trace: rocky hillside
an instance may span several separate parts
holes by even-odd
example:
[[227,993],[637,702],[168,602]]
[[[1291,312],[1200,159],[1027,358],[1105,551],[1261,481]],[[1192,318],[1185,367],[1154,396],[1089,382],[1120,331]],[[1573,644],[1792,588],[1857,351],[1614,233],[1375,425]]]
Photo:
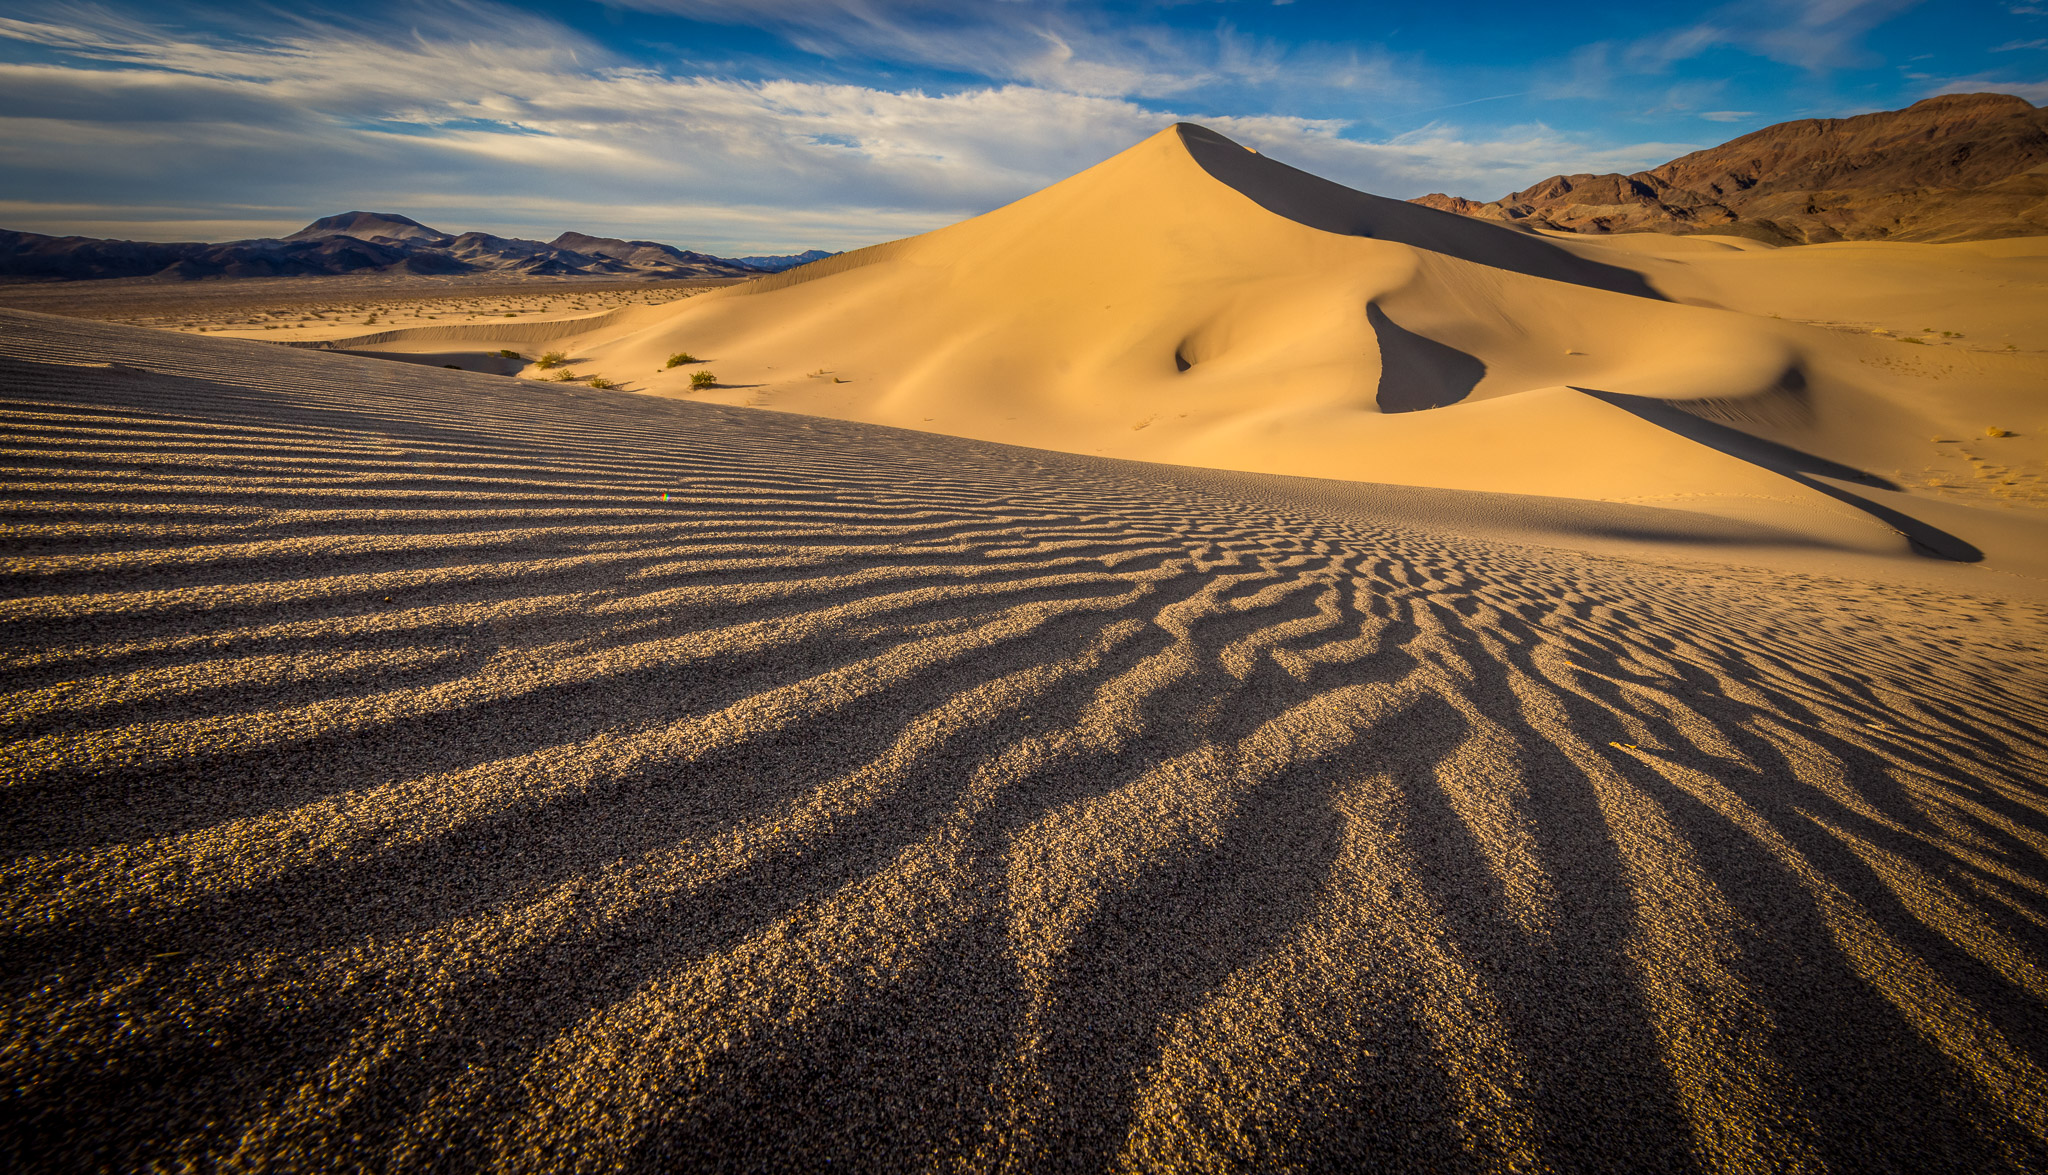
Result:
[[1967,94],[1931,98],[1899,111],[1781,123],[1637,174],[1554,176],[1526,189],[1486,203],[1435,193],[1413,202],[1474,217],[1587,233],[1642,231],[1733,234],[1784,244],[1873,239],[1951,241],[2048,234],[2048,111],[2010,94]]
[[54,280],[153,277],[165,280],[350,274],[486,275],[507,277],[599,276],[660,279],[747,277],[830,255],[818,251],[789,258],[726,259],[648,241],[629,241],[568,232],[549,242],[500,237],[482,232],[447,233],[398,214],[351,212],[322,218],[289,236],[218,243],[158,243],[0,231],[0,279]]

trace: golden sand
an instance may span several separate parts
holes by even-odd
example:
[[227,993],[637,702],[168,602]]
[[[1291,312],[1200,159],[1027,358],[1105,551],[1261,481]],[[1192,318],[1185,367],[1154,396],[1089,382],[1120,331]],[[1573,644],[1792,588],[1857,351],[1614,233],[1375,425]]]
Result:
[[2039,580],[1686,510],[1387,487],[1140,464],[904,430],[0,311],[6,513],[0,821],[0,1158],[13,1170],[1586,1170],[2039,1170],[2048,1160],[2048,614]]
[[[631,306],[575,321],[459,324],[365,333],[327,345],[435,365],[501,363],[524,378],[600,377],[625,390],[880,424],[1091,455],[1367,482],[1641,503],[1770,525],[1839,547],[1904,555],[1910,545],[2041,576],[2048,565],[2048,237],[1947,245],[1858,243],[1779,249],[1709,237],[1543,235],[1356,192],[1250,151],[1198,126],[1180,125],[1021,201],[955,225],[664,306]],[[561,368],[488,358],[502,348],[531,359],[559,351]],[[678,351],[702,361],[667,366]]]

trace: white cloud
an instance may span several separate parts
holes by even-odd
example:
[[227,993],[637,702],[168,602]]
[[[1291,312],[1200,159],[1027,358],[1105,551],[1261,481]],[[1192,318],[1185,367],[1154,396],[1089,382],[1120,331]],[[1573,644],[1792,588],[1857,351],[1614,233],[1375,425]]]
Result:
[[1990,52],[2006,52],[2048,49],[2048,39],[2033,39],[2024,41],[2014,40],[1994,47]]
[[[474,6],[457,36],[428,22],[395,38],[347,28],[305,28],[266,38],[172,37],[131,23],[0,20],[0,35],[58,51],[59,60],[0,66],[0,165],[33,182],[37,212],[1,205],[15,228],[66,232],[81,223],[258,224],[275,227],[354,207],[419,215],[448,228],[550,236],[565,229],[646,236],[724,253],[850,247],[938,226],[1000,205],[1093,164],[1185,116],[1310,170],[1393,197],[1438,190],[1495,194],[1556,172],[1642,168],[1690,148],[1679,143],[1597,148],[1538,124],[1473,139],[1444,124],[1375,143],[1346,138],[1347,122],[1278,116],[1216,118],[1161,111],[1124,98],[1019,82],[940,93],[785,80],[761,82],[669,74],[625,64],[558,25]],[[227,203],[279,211],[228,216]]]
[[1985,79],[1980,77],[1950,82],[1930,92],[1929,96],[1965,93],[1996,93],[2015,95],[2038,105],[2048,104],[2048,81],[2002,81]]
[[1756,112],[1746,111],[1721,110],[1700,112],[1698,117],[1707,120],[1724,123],[1740,122],[1754,117]]

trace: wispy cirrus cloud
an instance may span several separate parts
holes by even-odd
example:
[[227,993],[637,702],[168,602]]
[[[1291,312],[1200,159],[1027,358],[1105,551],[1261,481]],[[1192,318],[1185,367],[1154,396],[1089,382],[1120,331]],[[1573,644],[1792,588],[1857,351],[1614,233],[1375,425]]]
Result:
[[1921,4],[1925,0],[1739,0],[1710,11],[1699,21],[1632,42],[1624,50],[1623,59],[1638,72],[1651,72],[1718,48],[1730,48],[1810,70],[1871,64],[1878,60],[1864,44],[1871,31]]
[[[1878,63],[1881,59],[1864,44],[1873,31],[1921,4],[1922,0],[1740,0],[1710,10],[1697,19],[1630,40],[1597,40],[1577,47],[1561,61],[1537,67],[1537,91],[1545,97],[1607,99],[1641,92],[1646,79],[1664,79],[1680,65],[1719,51],[1730,51],[1797,67],[1810,73]],[[1721,80],[1692,78],[1674,83],[1659,83],[1662,99],[1649,105],[1674,111],[1696,110],[1722,88]]]
[[828,61],[856,58],[921,65],[971,76],[1096,96],[1162,98],[1221,85],[1264,85],[1280,80],[1284,74],[1311,64],[1321,83],[1367,90],[1399,85],[1402,79],[1383,53],[1319,53],[1246,32],[1225,19],[1202,29],[1177,28],[1145,18],[1144,5],[1114,7],[1057,2],[1026,5],[1005,0],[801,0],[764,4],[751,0],[619,0],[625,8],[773,30],[797,50]]

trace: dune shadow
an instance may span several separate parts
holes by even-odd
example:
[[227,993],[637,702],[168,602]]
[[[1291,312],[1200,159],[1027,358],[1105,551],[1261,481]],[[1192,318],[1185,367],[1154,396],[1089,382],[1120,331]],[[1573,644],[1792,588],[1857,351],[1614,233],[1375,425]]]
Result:
[[1906,537],[1915,552],[1930,557],[1969,563],[1983,561],[1983,552],[1970,543],[1931,524],[1828,483],[1821,478],[1850,481],[1884,490],[1898,490],[1898,485],[1883,477],[1704,419],[1669,402],[1647,397],[1583,388],[1576,389],[1678,435],[1779,474],[1799,484],[1862,511]]
[[409,353],[363,350],[338,350],[331,353],[442,368],[454,368],[471,372],[511,377],[529,365],[525,360],[507,358],[494,352],[472,351],[458,351]]
[[1368,303],[1367,316],[1378,342],[1382,367],[1375,401],[1383,413],[1400,413],[1448,406],[1466,398],[1486,373],[1486,364],[1472,355],[1400,327],[1376,304]]
[[1413,204],[1361,192],[1267,158],[1201,126],[1182,122],[1177,128],[1188,152],[1204,171],[1272,213],[1325,232],[1391,240],[1482,265],[1660,301],[1669,300],[1642,275],[1632,270],[1588,260],[1534,235]]

